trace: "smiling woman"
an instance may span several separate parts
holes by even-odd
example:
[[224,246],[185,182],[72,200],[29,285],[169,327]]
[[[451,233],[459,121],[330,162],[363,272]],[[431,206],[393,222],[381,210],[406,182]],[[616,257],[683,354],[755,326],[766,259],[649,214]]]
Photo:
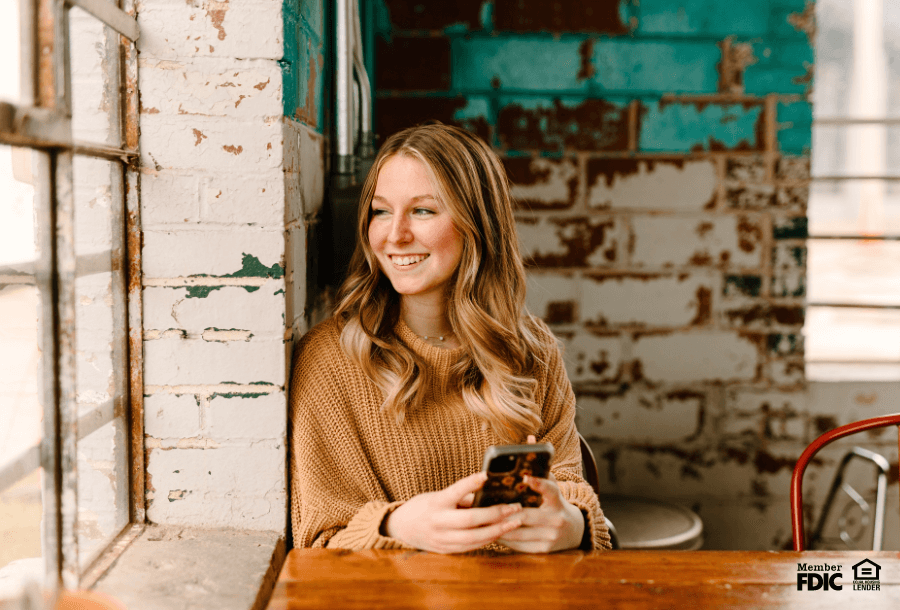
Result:
[[[342,548],[416,548],[446,553],[474,551],[545,552],[574,548],[609,548],[609,537],[596,494],[582,477],[578,436],[574,425],[575,401],[556,341],[546,326],[524,308],[525,280],[506,175],[497,157],[484,142],[462,129],[436,124],[407,129],[386,140],[363,187],[358,220],[358,242],[335,316],[309,332],[301,342],[291,384],[292,430],[292,521],[295,546]],[[552,443],[557,458],[547,479],[528,478],[530,486],[544,498],[539,508],[523,508],[517,504],[471,509],[473,494],[483,485],[482,457],[489,446],[527,441]]]
[[[436,305],[442,301],[447,284],[455,273],[461,259],[463,240],[444,204],[432,192],[431,180],[425,165],[413,157],[395,156],[386,162],[379,173],[371,208],[371,219],[368,230],[368,239],[382,271],[389,279],[395,291],[405,296],[402,302],[407,308],[414,303],[425,304],[429,299]],[[449,329],[434,329],[425,335],[447,336]]]

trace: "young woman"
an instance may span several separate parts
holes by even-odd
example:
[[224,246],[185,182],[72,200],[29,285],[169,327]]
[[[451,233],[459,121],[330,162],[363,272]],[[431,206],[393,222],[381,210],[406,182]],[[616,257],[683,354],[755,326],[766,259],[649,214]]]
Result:
[[[334,317],[313,329],[301,341],[291,384],[292,458],[292,521],[295,546],[357,549],[414,548],[450,554],[478,550],[546,552],[575,548],[609,548],[609,535],[595,494],[582,477],[579,441],[574,424],[575,400],[555,338],[544,324],[524,310],[525,274],[519,249],[507,179],[501,163],[488,146],[473,135],[456,127],[434,124],[408,129],[391,137],[381,149],[363,188],[358,222],[359,240]],[[544,497],[540,508],[523,508],[517,504],[472,509],[472,497],[486,479],[480,471],[485,450],[491,445],[537,441],[553,443],[555,456],[550,479],[528,478],[527,483]]]

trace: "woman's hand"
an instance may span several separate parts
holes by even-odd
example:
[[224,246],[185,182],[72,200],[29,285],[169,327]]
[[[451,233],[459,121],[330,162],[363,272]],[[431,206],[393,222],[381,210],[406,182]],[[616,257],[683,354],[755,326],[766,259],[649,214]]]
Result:
[[503,505],[481,508],[460,508],[470,505],[472,494],[481,488],[487,477],[485,473],[479,472],[462,479],[440,491],[416,495],[389,514],[382,525],[382,529],[388,536],[415,548],[441,553],[460,553],[474,550],[509,534],[521,525],[522,508],[519,504]]
[[[522,516],[522,526],[498,540],[515,551],[531,553],[546,553],[574,548],[580,545],[586,524],[580,510],[562,497],[554,476],[550,473],[548,480],[528,476],[522,480],[543,496],[541,507],[524,509]],[[537,438],[533,435],[528,435],[526,444],[535,444]]]
[[539,508],[525,508],[519,517],[522,521],[522,526],[503,535],[498,541],[516,551],[527,553],[546,553],[575,548],[580,545],[586,525],[581,511],[563,498],[552,472],[549,479],[542,479],[529,476],[522,480],[543,496],[543,502]]

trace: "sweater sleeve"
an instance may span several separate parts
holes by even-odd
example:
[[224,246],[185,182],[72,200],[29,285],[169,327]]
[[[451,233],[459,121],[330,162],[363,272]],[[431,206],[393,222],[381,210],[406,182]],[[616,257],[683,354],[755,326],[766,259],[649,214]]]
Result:
[[549,442],[554,446],[555,454],[551,471],[556,479],[563,497],[582,512],[590,535],[584,538],[590,541],[590,545],[585,544],[584,550],[597,549],[612,549],[609,532],[596,494],[583,477],[580,445],[575,422],[576,400],[569,380],[567,376],[559,348],[555,346],[549,352],[543,378],[542,427],[537,442]]
[[374,549],[408,548],[400,542],[380,534],[381,523],[387,514],[402,503],[389,501],[362,448],[352,407],[366,402],[348,393],[347,370],[339,345],[336,325],[329,322],[307,334],[297,347],[298,355],[293,368],[290,392],[291,418],[291,516],[294,545],[299,548],[314,547],[344,548],[353,550]]

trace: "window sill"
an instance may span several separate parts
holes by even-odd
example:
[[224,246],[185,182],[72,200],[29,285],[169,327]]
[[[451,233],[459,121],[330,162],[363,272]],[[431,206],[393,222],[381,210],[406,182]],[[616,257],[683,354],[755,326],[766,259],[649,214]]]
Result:
[[181,527],[150,525],[129,546],[92,589],[116,597],[129,610],[171,610],[203,608],[215,608],[219,610],[262,610],[267,604],[285,556],[284,533],[217,529],[200,529]]

